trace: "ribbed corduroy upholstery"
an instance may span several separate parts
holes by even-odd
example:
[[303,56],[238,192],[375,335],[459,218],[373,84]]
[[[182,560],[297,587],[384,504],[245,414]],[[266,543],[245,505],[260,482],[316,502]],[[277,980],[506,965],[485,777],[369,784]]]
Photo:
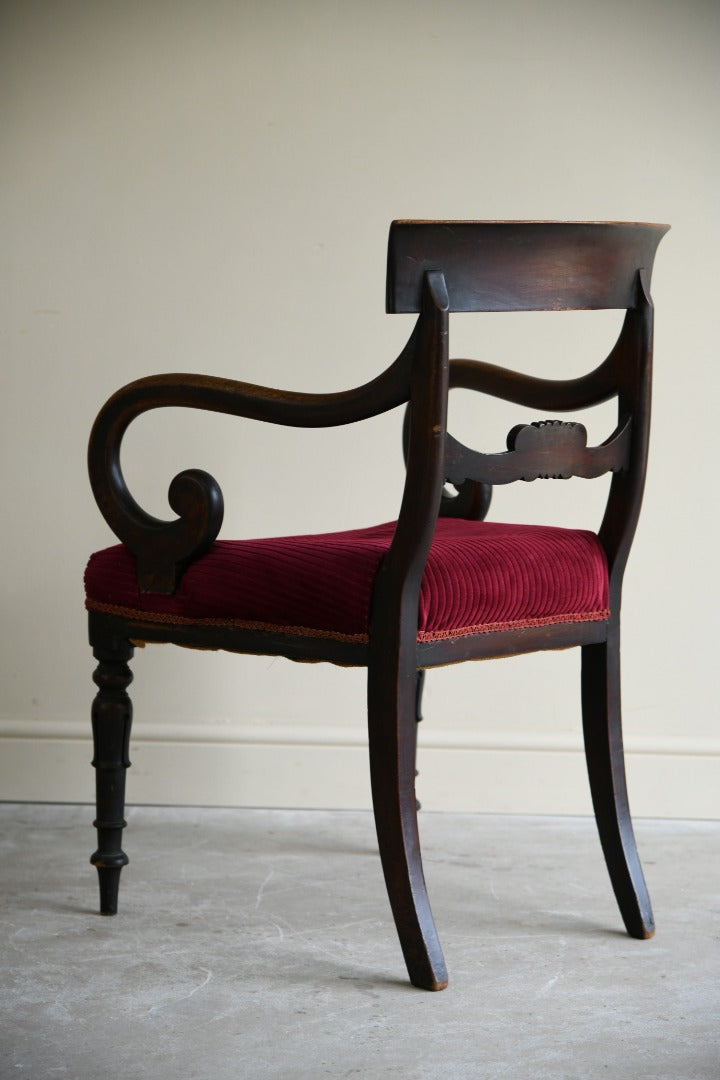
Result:
[[[378,566],[391,541],[395,522],[369,528],[328,534],[236,541],[219,541],[187,569],[174,596],[143,594],[136,588],[134,557],[121,544],[92,554],[85,576],[88,609],[171,622],[191,622],[248,626],[362,641],[367,637],[372,586]],[[608,617],[608,574],[604,551],[592,532],[549,527],[439,519],[426,567],[420,595],[418,639],[425,640],[569,621],[599,620]]]

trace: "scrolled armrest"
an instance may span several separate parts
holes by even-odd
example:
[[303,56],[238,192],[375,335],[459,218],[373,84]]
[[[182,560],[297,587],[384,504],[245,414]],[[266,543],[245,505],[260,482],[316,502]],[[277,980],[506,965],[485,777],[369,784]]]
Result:
[[184,407],[228,414],[276,424],[303,427],[338,426],[369,418],[403,403],[408,398],[412,355],[412,338],[397,360],[379,378],[352,390],[327,394],[311,394],[287,391],[209,376],[189,374],[158,375],[134,381],[114,394],[99,412],[89,440],[88,463],[91,484],[97,504],[113,532],[136,556],[139,589],[144,592],[172,594],[185,567],[207,549],[218,535],[223,519],[223,497],[216,480],[206,472],[195,468],[179,473],[171,482],[168,494],[169,504],[178,516],[174,521],[161,520],[145,512],[130,494],[120,466],[120,447],[127,427],[140,414],[161,407]]

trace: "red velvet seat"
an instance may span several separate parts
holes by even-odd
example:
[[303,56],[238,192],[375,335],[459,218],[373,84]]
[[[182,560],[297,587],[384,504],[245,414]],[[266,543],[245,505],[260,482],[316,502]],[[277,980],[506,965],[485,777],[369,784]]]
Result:
[[[92,555],[86,573],[87,608],[92,611],[173,623],[197,622],[357,641],[368,639],[370,602],[375,575],[394,535],[395,522],[368,528],[334,533],[239,541],[218,541],[186,571],[175,594],[167,596],[144,593],[138,589],[135,558],[124,545],[116,545]],[[608,617],[608,573],[605,552],[593,532],[549,527],[444,519],[438,520],[420,588],[418,641],[430,641],[465,635],[561,623],[601,620]]]

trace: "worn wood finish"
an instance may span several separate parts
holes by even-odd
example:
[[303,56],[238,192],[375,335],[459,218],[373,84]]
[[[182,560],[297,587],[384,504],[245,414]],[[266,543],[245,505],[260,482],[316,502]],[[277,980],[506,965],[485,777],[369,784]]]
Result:
[[[90,639],[99,662],[95,677],[99,689],[93,707],[99,848],[92,858],[100,873],[102,911],[116,911],[119,873],[127,858],[121,847],[131,711],[127,690],[133,643],[157,642],[367,666],[370,770],[377,835],[389,899],[411,982],[433,991],[446,986],[447,974],[424,882],[415,799],[416,749],[425,668],[537,650],[580,647],[582,651],[582,712],[588,770],[601,843],[622,916],[632,936],[648,937],[654,926],[629,814],[622,750],[619,651],[619,612],[624,571],[642,500],[648,449],[652,340],[651,270],[656,246],[668,227],[613,223],[507,223],[397,222],[391,228],[388,259],[388,310],[418,312],[416,326],[399,358],[375,380],[357,389],[335,394],[302,394],[198,375],[163,375],[139,380],[115,394],[98,416],[90,441],[89,469],[96,500],[111,528],[136,556],[140,589],[152,593],[173,592],[186,566],[212,544],[222,521],[222,496],[216,481],[201,469],[182,472],[170,486],[170,503],[178,518],[164,522],[145,513],[129,492],[120,467],[120,446],[129,422],[147,410],[171,406],[205,409],[276,424],[315,427],[352,423],[405,404],[406,480],[394,538],[375,578],[368,641],[345,641],[220,626],[181,625],[115,613],[90,613]],[[608,471],[614,475],[599,535],[609,561],[610,619],[483,633],[432,642],[417,642],[418,596],[437,516],[483,520],[489,509],[493,484],[548,477],[595,476]],[[535,378],[475,360],[448,360],[448,322],[450,311],[609,307],[628,309],[618,341],[597,369],[573,381]],[[505,453],[480,453],[447,433],[447,401],[450,388],[467,388],[539,410],[538,422],[512,429]],[[582,424],[558,420],[554,414],[580,410],[611,399],[617,400],[617,428],[600,447],[588,447]]]
[[451,312],[628,308],[634,303],[635,275],[640,267],[651,273],[657,244],[668,227],[641,223],[590,222],[521,222],[395,221],[390,230],[386,305],[388,313],[419,312],[424,273],[440,268],[444,273]]

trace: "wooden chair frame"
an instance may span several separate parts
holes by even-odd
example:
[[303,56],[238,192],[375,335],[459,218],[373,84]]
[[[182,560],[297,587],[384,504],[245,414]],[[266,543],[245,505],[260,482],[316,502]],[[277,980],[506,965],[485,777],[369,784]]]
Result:
[[[168,498],[177,519],[164,522],[145,513],[129,492],[119,463],[124,430],[141,412],[164,407],[187,407],[297,427],[330,427],[357,422],[406,404],[406,480],[394,538],[376,576],[367,641],[346,641],[225,626],[167,623],[91,609],[89,638],[98,664],[94,677],[98,690],[92,711],[97,787],[97,850],[91,858],[99,873],[102,913],[116,913],[120,871],[128,860],[121,846],[132,707],[127,693],[134,643],[160,642],[368,667],[368,717],[372,795],[380,852],[390,901],[411,982],[432,991],[447,985],[447,973],[428,900],[421,862],[415,794],[416,738],[424,671],[440,664],[573,646],[582,648],[582,712],[587,764],[597,825],[614,892],[628,933],[639,939],[651,936],[655,927],[628,811],[621,728],[619,647],[621,582],[639,514],[645,477],[650,413],[653,308],[648,289],[655,250],[666,226],[614,223],[464,222],[394,222],[389,237],[387,311],[415,311],[419,316],[405,348],[391,366],[367,385],[332,395],[295,393],[202,375],[170,374],[141,379],[118,391],[99,413],[89,443],[89,472],[97,504],[116,535],[135,554],[140,590],[172,594],[186,567],[212,545],[222,523],[223,499],[216,481],[202,470],[187,470],[173,479]],[[596,476],[613,472],[606,510],[598,534],[608,560],[610,617],[600,621],[573,622],[418,641],[419,590],[438,515],[484,519],[493,485],[541,477]],[[618,340],[601,366],[572,381],[535,378],[477,361],[448,359],[448,319],[452,311],[538,310],[607,307],[627,309]],[[546,413],[575,411],[617,398],[617,429],[600,447],[587,447],[583,425],[552,420],[512,429],[506,453],[484,455],[465,446],[447,433],[447,395],[453,386],[477,391]],[[444,489],[448,481],[458,489],[454,497]]]

